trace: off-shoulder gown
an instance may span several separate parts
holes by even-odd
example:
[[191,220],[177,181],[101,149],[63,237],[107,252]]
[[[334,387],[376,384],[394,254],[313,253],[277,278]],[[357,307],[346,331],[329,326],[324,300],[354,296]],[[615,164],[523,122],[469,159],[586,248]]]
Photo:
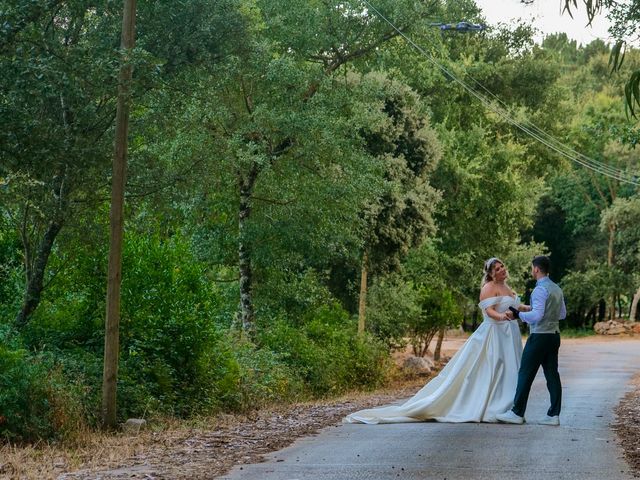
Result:
[[501,313],[506,311],[509,306],[517,307],[520,303],[518,297],[501,296],[484,299],[479,305],[483,313],[483,322],[435,378],[430,381],[411,398],[402,404],[358,411],[347,416],[344,421],[348,423],[364,423],[368,424],[414,422],[433,420],[441,422],[496,422],[496,414],[505,412],[511,408],[516,387],[522,352],[522,341],[518,323],[514,321],[495,321],[487,315],[486,309],[491,306]]

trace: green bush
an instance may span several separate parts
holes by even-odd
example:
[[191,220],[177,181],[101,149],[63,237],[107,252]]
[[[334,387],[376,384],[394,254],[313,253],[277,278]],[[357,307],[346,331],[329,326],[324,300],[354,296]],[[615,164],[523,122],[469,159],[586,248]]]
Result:
[[[255,345],[229,327],[228,319],[219,319],[236,307],[237,297],[231,299],[208,280],[206,267],[194,258],[186,241],[177,235],[168,240],[133,233],[128,234],[123,261],[118,390],[118,417],[169,415],[184,417],[227,411],[244,411],[270,404],[335,394],[357,387],[371,388],[385,381],[389,365],[388,350],[384,344],[370,336],[358,337],[354,320],[340,305],[317,306],[329,302],[330,294],[322,289],[316,274],[303,275],[288,306],[299,315],[286,315],[273,304],[260,312],[258,335]],[[106,251],[77,251],[72,257],[56,250],[51,267],[65,266],[65,271],[50,284],[36,313],[21,334],[20,343],[3,349],[0,354],[3,388],[0,403],[5,419],[4,436],[13,439],[59,438],[86,425],[97,426],[101,399]],[[271,320],[278,311],[287,320]]]
[[563,277],[561,284],[567,306],[567,320],[565,324],[570,328],[583,328],[591,325],[585,325],[586,317],[590,310],[597,307],[600,300],[610,301],[611,297],[633,291],[634,282],[631,276],[614,267],[609,267],[604,264],[589,263],[585,271],[572,271]]
[[348,314],[337,305],[321,307],[305,318],[302,326],[295,326],[283,321],[279,321],[260,332],[260,343],[273,351],[302,378],[311,396],[322,396],[341,393],[351,388],[377,386],[384,381],[388,372],[388,356],[386,346],[369,336],[359,337],[356,333],[355,322],[349,318]]
[[49,438],[72,435],[79,430],[84,423],[84,416],[81,405],[77,400],[75,385],[68,383],[57,368],[43,356],[30,356],[26,350],[20,347],[16,339],[9,335],[8,331],[5,327],[0,334],[0,434],[5,440],[16,441],[32,441],[43,438]]
[[398,349],[406,347],[409,325],[417,322],[422,312],[419,304],[418,293],[410,284],[398,275],[390,275],[376,280],[370,289],[367,296],[367,316],[366,329],[386,344],[391,349]]
[[215,359],[210,363],[214,388],[214,394],[219,403],[219,408],[228,411],[246,411],[286,400],[293,401],[304,397],[304,385],[301,379],[292,368],[280,359],[278,355],[266,348],[258,348],[252,343],[242,339],[227,335],[226,340],[215,353]]
[[[169,240],[129,233],[123,256],[123,270],[120,333],[119,397],[126,401],[119,402],[119,416],[141,415],[145,412],[160,411],[181,416],[214,408],[217,402],[212,400],[209,358],[220,342],[221,335],[215,321],[219,304],[217,293],[207,277],[204,266],[193,258],[187,243],[177,235]],[[69,263],[65,274],[52,283],[35,315],[23,334],[30,348],[49,349],[53,346],[62,366],[98,388],[101,383],[105,301],[106,251],[88,252],[69,258],[57,258],[52,262]]]
[[424,286],[420,286],[417,290],[419,304],[421,311],[420,315],[411,319],[408,326],[408,332],[415,356],[421,356],[425,355],[432,339],[439,330],[443,328],[454,327],[459,326],[461,319],[461,314],[460,309],[453,297],[452,292],[445,287],[437,288]]
[[326,278],[313,269],[296,272],[289,271],[284,269],[272,268],[262,274],[268,277],[268,282],[257,283],[255,290],[255,301],[259,308],[262,317],[268,316],[273,317],[286,318],[293,323],[297,323],[304,318],[305,314],[333,301],[332,296],[326,285]]
[[189,415],[194,411],[205,411],[215,407],[215,402],[212,398],[210,366],[210,354],[220,346],[221,335],[214,321],[215,312],[219,301],[216,292],[207,278],[204,266],[194,260],[187,244],[178,237],[168,241],[139,237],[129,239],[123,270],[121,337],[122,358],[127,372],[136,383],[145,385],[154,399],[170,413],[182,416]]
[[0,344],[0,431],[5,439],[14,440],[30,440],[43,437],[50,437],[53,433],[53,427],[46,388],[46,371],[41,364],[31,361],[25,350],[13,350]]
[[19,305],[22,300],[22,293],[24,278],[22,266],[19,256],[19,244],[18,240],[13,233],[2,229],[0,224],[0,318],[10,317],[15,314]]

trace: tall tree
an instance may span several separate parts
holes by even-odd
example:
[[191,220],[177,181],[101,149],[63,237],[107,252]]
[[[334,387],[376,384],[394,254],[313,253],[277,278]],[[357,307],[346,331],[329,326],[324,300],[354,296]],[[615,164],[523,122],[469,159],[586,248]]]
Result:
[[0,116],[2,120],[0,131],[0,172],[9,179],[8,200],[2,207],[18,232],[22,243],[25,275],[24,299],[15,319],[17,325],[24,326],[40,301],[42,291],[46,284],[46,267],[59,233],[76,212],[82,211],[104,182],[103,168],[106,164],[108,144],[105,133],[111,128],[113,117],[112,71],[111,12],[102,8],[94,11],[91,2],[77,0],[69,2],[1,2],[0,7],[3,13],[2,47],[0,51],[0,68],[3,72],[0,96]]
[[403,258],[411,248],[420,245],[425,238],[436,231],[433,217],[440,195],[430,184],[429,178],[436,167],[441,155],[440,145],[435,133],[429,123],[429,113],[417,94],[398,82],[391,81],[379,74],[370,74],[368,80],[385,84],[384,112],[389,116],[388,122],[380,129],[365,133],[367,151],[383,160],[384,168],[385,192],[374,203],[368,204],[363,214],[367,226],[365,234],[361,265],[359,321],[358,332],[364,332],[368,273],[380,274],[397,270]]
[[[218,76],[224,76],[225,94],[220,105],[224,109],[217,124],[229,154],[236,161],[234,166],[237,200],[238,262],[240,295],[239,318],[244,330],[251,331],[255,324],[253,299],[254,267],[254,243],[251,237],[251,225],[255,210],[256,190],[264,177],[280,165],[300,155],[302,137],[311,133],[310,127],[315,127],[314,109],[323,107],[322,102],[316,104],[315,98],[322,86],[336,86],[339,71],[346,72],[347,66],[372,54],[386,42],[396,37],[398,33],[358,3],[332,1],[319,4],[300,1],[265,0],[256,3],[256,25],[262,24],[240,61],[226,67]],[[403,24],[412,25],[435,9],[437,2],[418,4],[404,0],[399,2],[385,1],[379,6]]]
[[[563,0],[564,6],[562,10],[572,17],[575,10],[581,8],[585,9],[590,24],[596,16],[604,14],[610,19],[612,24],[609,30],[616,42],[611,51],[610,62],[612,73],[622,68],[625,58],[625,52],[629,39],[636,39],[639,26],[640,13],[635,2],[622,2],[611,0]],[[626,106],[635,118],[637,109],[640,105],[640,68],[634,67],[633,71],[628,75],[624,90]],[[531,3],[536,0],[521,0],[522,3]]]
[[[121,13],[117,3],[85,0],[33,2],[25,0],[17,2],[0,1],[3,26],[0,32],[0,119],[0,174],[9,181],[1,207],[18,233],[22,243],[25,275],[24,299],[15,319],[16,325],[26,325],[37,307],[48,282],[47,266],[60,232],[67,229],[76,236],[82,236],[80,226],[108,196],[109,163],[111,147],[110,134],[116,114],[117,57],[115,53],[120,33]],[[234,1],[201,0],[185,3],[177,10],[173,1],[142,2],[138,13],[145,27],[132,58],[138,76],[133,96],[140,96],[159,86],[163,87],[187,66],[214,63],[226,55],[245,27]],[[141,181],[132,190],[132,194],[140,194],[158,185]],[[149,171],[141,166],[134,173]]]
[[618,251],[618,264],[623,271],[630,274],[634,274],[637,288],[632,297],[629,316],[630,320],[636,321],[640,299],[640,254],[640,197],[637,195],[629,198],[617,198],[601,215],[601,228],[609,230],[613,224],[616,235],[614,240]]

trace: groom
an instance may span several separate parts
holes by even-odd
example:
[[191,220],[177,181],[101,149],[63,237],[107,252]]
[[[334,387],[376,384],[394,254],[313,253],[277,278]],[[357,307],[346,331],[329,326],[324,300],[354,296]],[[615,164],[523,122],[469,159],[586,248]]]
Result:
[[542,365],[549,392],[551,404],[546,417],[540,424],[558,426],[561,407],[561,384],[558,369],[558,351],[560,346],[559,321],[566,317],[566,309],[562,289],[549,279],[550,261],[547,256],[537,256],[533,259],[531,272],[533,277],[537,280],[536,286],[531,295],[531,310],[527,312],[518,312],[514,310],[514,316],[529,324],[530,334],[523,351],[521,365],[518,375],[518,382],[512,409],[495,417],[500,421],[515,424],[524,424],[524,416],[531,387],[538,370]]

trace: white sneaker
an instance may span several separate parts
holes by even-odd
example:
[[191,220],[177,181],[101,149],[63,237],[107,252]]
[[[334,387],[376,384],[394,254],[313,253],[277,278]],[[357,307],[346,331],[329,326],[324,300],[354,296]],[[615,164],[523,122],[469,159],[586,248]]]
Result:
[[496,415],[497,420],[501,422],[513,424],[524,424],[524,417],[519,416],[515,414],[511,409],[506,412],[501,414]]
[[538,423],[541,425],[556,426],[560,426],[559,416],[546,416],[546,417]]

